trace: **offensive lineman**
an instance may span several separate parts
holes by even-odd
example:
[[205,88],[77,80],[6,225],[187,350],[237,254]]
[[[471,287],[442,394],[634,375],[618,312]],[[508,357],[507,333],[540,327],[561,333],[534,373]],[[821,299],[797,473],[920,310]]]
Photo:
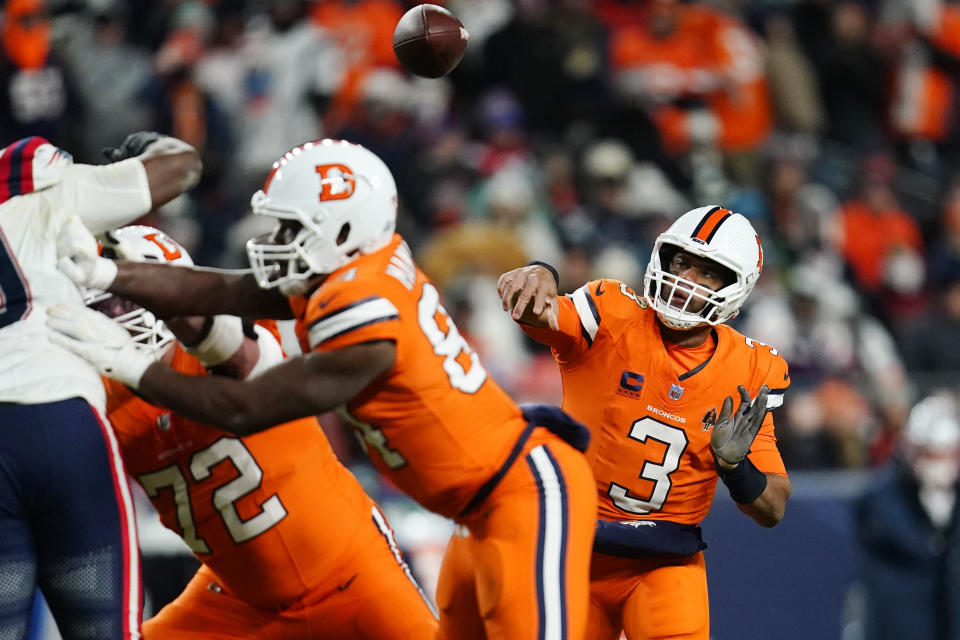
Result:
[[[181,595],[142,625],[145,640],[269,639],[382,640],[435,640],[437,619],[406,565],[384,515],[352,475],[337,459],[315,417],[302,418],[241,439],[145,402],[121,383],[106,378],[109,417],[129,473],[144,487],[165,526],[179,534],[203,564]],[[87,304],[113,318],[128,330],[142,352],[156,355],[176,370],[189,375],[206,375],[209,370],[241,379],[257,375],[284,358],[272,323],[245,327],[238,317],[176,318],[163,323],[142,308],[106,292],[88,291]],[[163,232],[146,226],[129,226],[107,233],[105,254],[112,249],[118,258],[184,265],[194,264],[185,249]]]
[[242,381],[181,375],[136,353],[126,332],[90,309],[61,306],[49,314],[49,323],[62,334],[59,340],[147,399],[244,437],[288,420],[338,408],[361,435],[375,464],[387,477],[424,506],[462,525],[447,549],[438,586],[441,637],[459,640],[580,640],[586,624],[589,559],[596,502],[589,467],[580,452],[586,447],[584,428],[555,408],[520,409],[489,376],[442,306],[437,289],[415,265],[405,242],[394,231],[398,199],[393,177],[382,161],[363,147],[342,141],[325,140],[296,147],[279,161],[251,202],[254,212],[277,218],[275,231],[247,242],[255,276],[163,265],[116,263],[100,259],[81,240],[65,251],[60,264],[76,282],[111,291],[165,317],[225,313],[251,317],[295,318],[304,355],[290,358],[253,379]]

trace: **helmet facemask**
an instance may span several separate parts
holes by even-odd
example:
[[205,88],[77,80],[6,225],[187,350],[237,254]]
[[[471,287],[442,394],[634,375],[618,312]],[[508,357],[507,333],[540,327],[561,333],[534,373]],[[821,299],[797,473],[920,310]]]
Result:
[[[749,221],[742,215],[716,205],[707,205],[684,213],[665,231],[658,236],[644,276],[644,292],[646,301],[657,313],[662,323],[671,328],[685,330],[704,325],[717,325],[735,317],[758,281],[762,269],[763,253],[759,237]],[[700,260],[708,261],[719,272],[721,283],[716,291],[670,273],[671,260],[681,251]],[[704,306],[696,312],[692,310],[701,300]]]
[[[105,291],[80,287],[84,303],[89,307],[111,318],[129,332],[138,351],[155,359],[159,358],[174,341],[175,337],[162,320],[158,319],[153,313],[130,301]],[[140,225],[131,225],[104,233],[100,238],[100,251],[103,258],[141,262],[152,262],[188,266],[194,264],[186,249],[159,229]]]
[[108,292],[92,289],[82,290],[84,302],[87,306],[106,315],[125,328],[131,336],[138,351],[155,359],[160,357],[175,338],[172,333],[161,320],[157,319],[154,314],[134,303]]
[[323,227],[323,223],[328,215],[321,204],[318,208],[320,212],[312,217],[306,215],[298,208],[272,203],[263,191],[257,191],[251,202],[255,214],[267,215],[278,219],[278,225],[272,230],[248,240],[246,248],[253,272],[262,288],[306,286],[307,281],[318,275],[325,275],[335,271],[357,255],[362,248],[348,245],[351,227],[350,222],[344,222],[339,228],[337,237],[330,241]]
[[[723,322],[736,315],[744,288],[733,270],[711,257],[699,256],[714,263],[722,275],[724,283],[716,292],[708,287],[678,276],[669,271],[669,266],[675,255],[681,251],[697,255],[687,249],[658,239],[654,249],[654,255],[644,275],[644,289],[647,301],[655,311],[663,324],[671,328],[683,330],[706,324],[712,326]],[[697,301],[702,301],[704,305],[695,311]],[[673,301],[677,293],[683,301]]]

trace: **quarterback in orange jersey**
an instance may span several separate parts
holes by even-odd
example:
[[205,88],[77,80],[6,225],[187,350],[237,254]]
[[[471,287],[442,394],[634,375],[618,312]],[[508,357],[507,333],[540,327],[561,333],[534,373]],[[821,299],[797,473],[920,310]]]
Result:
[[684,213],[656,242],[640,294],[614,279],[590,282],[565,297],[558,297],[555,271],[538,262],[502,275],[498,286],[505,306],[529,335],[551,347],[563,377],[564,409],[588,426],[592,436],[587,456],[593,468],[600,506],[591,572],[591,606],[588,639],[615,640],[623,630],[629,640],[660,638],[709,638],[707,586],[700,527],[713,498],[719,476],[742,511],[763,526],[774,526],[781,518],[791,489],[776,443],[771,411],[780,405],[789,382],[788,366],[773,347],[747,338],[722,323],[735,315],[759,278],[763,251],[754,229],[742,215],[714,205]]
[[[439,292],[416,266],[403,239],[394,233],[398,197],[392,175],[380,159],[362,147],[342,141],[325,140],[300,146],[282,157],[251,202],[254,213],[277,218],[276,229],[247,243],[253,274],[140,263],[121,263],[107,289],[164,317],[228,314],[250,317],[295,318],[303,352],[246,381],[185,375],[133,352],[128,335],[103,316],[88,309],[60,306],[47,317],[59,340],[149,401],[244,437],[280,423],[338,408],[365,444],[371,459],[391,481],[426,507],[460,524],[446,552],[437,591],[442,639],[580,640],[587,625],[589,566],[597,504],[590,468],[582,454],[589,436],[585,428],[554,407],[519,408],[490,377],[441,304]],[[85,243],[64,241],[63,259],[78,283],[102,261]]]
[[[300,418],[254,436],[236,437],[144,401],[119,382],[107,379],[108,410],[128,472],[146,491],[166,527],[178,533],[203,564],[182,595],[143,624],[144,639],[283,638],[434,640],[437,630],[436,617],[404,561],[384,516],[347,469],[339,463],[315,418]],[[167,324],[155,320],[152,314],[111,294],[93,290],[86,295],[88,306],[105,311],[131,333],[141,351],[155,353],[175,370],[191,376],[207,376],[206,364],[221,372],[250,377],[283,359],[277,335],[261,326],[243,328],[240,319],[219,315],[204,326],[202,318],[174,319]],[[133,225],[109,233],[119,255],[175,264],[192,264],[185,250],[160,230]],[[197,344],[188,351],[175,341],[171,330]]]

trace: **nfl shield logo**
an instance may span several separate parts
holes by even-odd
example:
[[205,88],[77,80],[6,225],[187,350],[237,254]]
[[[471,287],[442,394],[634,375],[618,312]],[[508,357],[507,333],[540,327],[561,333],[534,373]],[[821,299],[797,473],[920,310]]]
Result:
[[682,396],[685,388],[679,385],[672,384],[668,394],[671,400],[679,400]]

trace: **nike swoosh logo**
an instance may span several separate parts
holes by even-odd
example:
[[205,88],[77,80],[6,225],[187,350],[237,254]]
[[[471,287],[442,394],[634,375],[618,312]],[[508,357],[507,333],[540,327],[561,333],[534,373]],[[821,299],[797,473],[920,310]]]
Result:
[[358,574],[354,574],[347,582],[342,585],[338,585],[337,587],[338,591],[343,591],[347,589],[355,579],[356,578]]
[[595,293],[596,297],[604,294],[605,293],[602,289],[602,283],[599,283],[596,288]]

